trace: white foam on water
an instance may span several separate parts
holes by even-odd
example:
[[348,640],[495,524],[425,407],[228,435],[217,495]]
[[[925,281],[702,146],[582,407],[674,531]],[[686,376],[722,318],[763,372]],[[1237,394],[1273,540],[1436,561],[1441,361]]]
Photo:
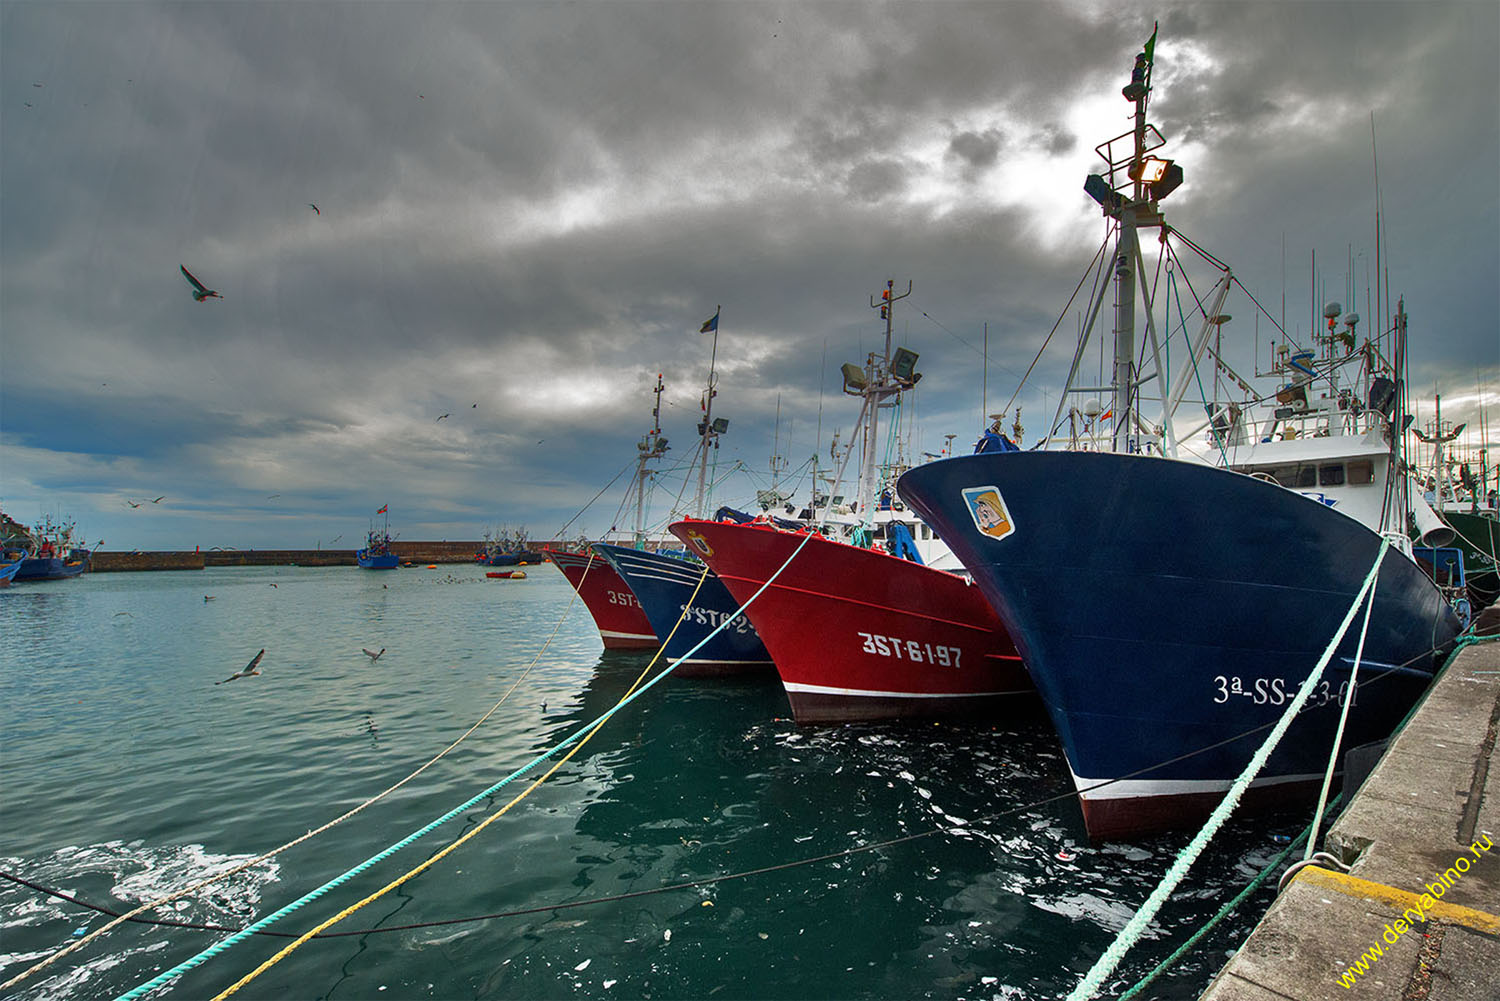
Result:
[[[0,866],[36,883],[121,913],[244,863],[254,855],[217,855],[198,844],[159,846],[113,841],[89,846],[65,846],[41,858],[0,858]],[[84,954],[92,957],[75,966],[70,955],[20,987],[17,998],[67,999],[98,994],[94,982],[105,973],[137,957],[167,948],[173,941],[199,941],[207,932],[146,926],[123,923]],[[7,979],[73,941],[75,929],[92,929],[112,919],[104,915],[15,884],[0,885],[0,934],[14,942],[14,929],[31,928],[32,940],[50,931],[54,938],[52,947],[0,954],[0,979]],[[279,880],[280,865],[269,859],[144,917],[233,926],[246,924],[258,907],[264,887]],[[111,949],[112,936],[121,944]]]

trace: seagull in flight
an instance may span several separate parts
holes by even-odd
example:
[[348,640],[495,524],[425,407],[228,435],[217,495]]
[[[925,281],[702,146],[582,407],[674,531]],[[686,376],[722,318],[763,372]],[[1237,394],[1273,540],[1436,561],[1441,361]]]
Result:
[[153,504],[158,503],[165,498],[165,494],[156,498],[151,501]]
[[133,508],[139,508],[142,504],[131,501],[127,499],[126,504]]
[[382,647],[379,652],[372,652],[366,648],[362,648],[363,653],[370,657],[373,663],[377,661],[381,655],[385,652],[386,648]]
[[183,266],[179,265],[182,273],[193,287],[192,295],[196,301],[201,302],[209,298],[224,298],[218,292],[207,288]]
[[244,669],[219,682],[215,682],[216,685],[221,684],[244,677],[261,675],[261,673],[258,669],[258,665],[264,654],[265,650],[261,649]]
[[310,207],[314,210],[316,214],[321,215],[320,211],[316,205],[312,203],[308,203]]
[[439,416],[436,420],[438,422],[452,415],[448,413],[444,414]]

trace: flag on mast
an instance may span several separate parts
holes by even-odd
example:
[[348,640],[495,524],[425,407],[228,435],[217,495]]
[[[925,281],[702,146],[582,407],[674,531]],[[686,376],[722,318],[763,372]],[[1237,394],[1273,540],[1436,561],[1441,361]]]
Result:
[[383,514],[388,512],[388,504],[383,506],[377,510],[376,514]]
[[701,325],[699,332],[704,333],[716,332],[718,325],[721,307],[717,307],[715,314]]

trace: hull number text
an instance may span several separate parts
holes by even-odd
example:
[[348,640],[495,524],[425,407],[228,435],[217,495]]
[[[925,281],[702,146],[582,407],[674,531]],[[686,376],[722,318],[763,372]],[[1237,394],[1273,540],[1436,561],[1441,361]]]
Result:
[[916,663],[926,663],[955,668],[961,667],[961,648],[939,645],[860,631],[856,634],[864,640],[861,649],[865,652],[887,657],[894,657]]
[[[1234,697],[1247,697],[1256,705],[1270,704],[1280,706],[1294,698],[1296,693],[1296,685],[1281,678],[1256,678],[1253,682],[1245,681],[1237,676],[1229,677],[1220,675],[1213,678],[1214,696],[1213,701],[1217,704],[1227,703]],[[1348,682],[1341,683],[1335,690],[1328,681],[1321,681],[1313,689],[1304,708],[1317,708],[1333,703],[1341,705],[1348,691]],[[1350,704],[1357,704],[1357,689]]]
[[[729,620],[734,613],[696,607],[689,608],[686,604],[680,606],[680,612],[685,621],[713,627],[717,627],[728,618]],[[734,616],[727,629],[742,634],[756,635],[745,615]]]

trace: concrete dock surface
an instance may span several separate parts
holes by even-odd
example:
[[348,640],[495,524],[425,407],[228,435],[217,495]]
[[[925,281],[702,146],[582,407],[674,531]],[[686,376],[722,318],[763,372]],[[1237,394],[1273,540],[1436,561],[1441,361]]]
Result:
[[1301,869],[1203,995],[1201,1001],[1252,1001],[1346,999],[1365,1001],[1497,1001],[1500,997],[1500,766],[1493,761],[1500,715],[1500,641],[1470,645],[1451,658],[1418,709],[1325,837],[1323,848],[1349,866],[1347,874],[1332,866]]

